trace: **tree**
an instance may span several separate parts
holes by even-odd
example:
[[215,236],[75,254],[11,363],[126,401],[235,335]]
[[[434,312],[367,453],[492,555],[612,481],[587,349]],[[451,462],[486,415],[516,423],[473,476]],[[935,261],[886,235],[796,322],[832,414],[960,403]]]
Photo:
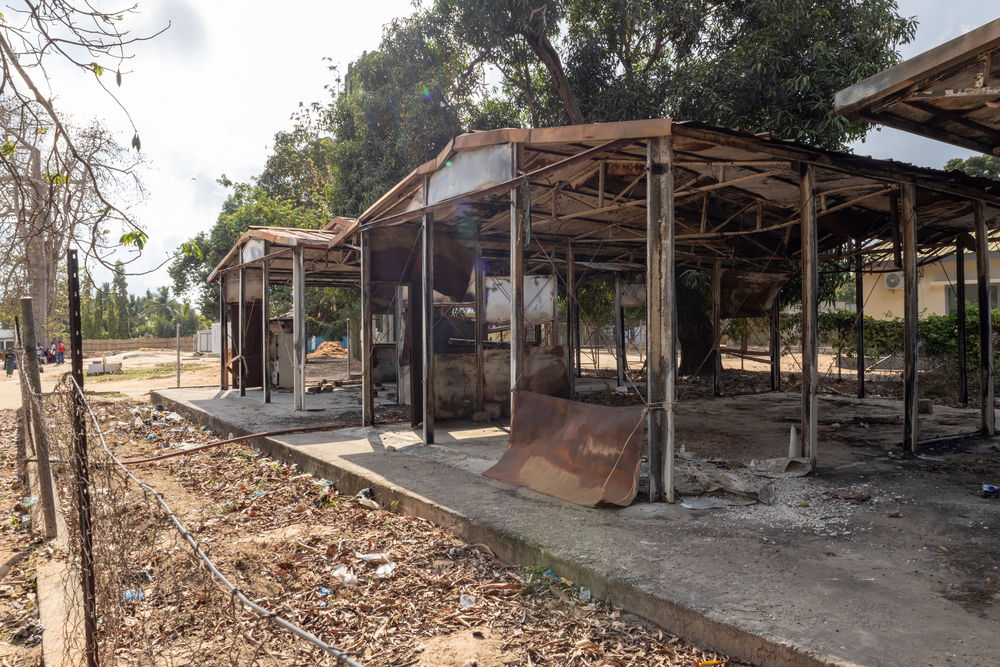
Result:
[[[91,164],[101,164],[104,168],[94,172],[100,185],[112,188],[112,171],[128,169],[135,161],[127,157],[106,130],[96,123],[80,129],[68,123],[50,124],[32,103],[19,107],[7,97],[0,100],[0,138],[3,142],[1,165],[7,174],[0,176],[5,185],[0,191],[0,233],[5,239],[0,302],[9,310],[15,306],[17,297],[26,292],[33,298],[39,335],[48,338],[55,336],[58,284],[57,279],[67,250],[74,246],[83,248],[91,256],[103,257],[110,241],[103,230],[123,221],[121,213],[109,208],[97,191],[88,173]],[[121,181],[114,186],[123,199],[141,191],[136,180]],[[74,148],[71,154],[59,134],[70,133]]]
[[[423,145],[430,134],[415,135],[404,124],[387,121],[380,107],[364,106],[365,100],[406,99],[413,81],[434,80],[444,90],[457,88],[440,77],[456,70],[456,63],[468,63],[463,71],[482,107],[464,111],[461,104],[438,110],[441,119],[475,120],[477,129],[489,129],[490,121],[523,120],[534,126],[665,116],[702,120],[838,149],[867,132],[867,125],[851,122],[833,112],[830,101],[836,91],[898,61],[897,47],[912,38],[916,23],[899,15],[894,0],[642,0],[609,3],[601,0],[489,0],[473,3],[456,0],[440,0],[387,30],[378,51],[366,54],[357,64],[391,63],[403,44],[410,46],[402,77],[384,73],[368,78],[359,94],[350,87],[334,103],[335,110],[354,109],[350,124],[334,112],[334,130],[339,143],[378,128],[377,140],[358,144],[358,152],[343,151],[343,173],[377,169],[394,177],[352,179],[350,195],[339,200],[355,215],[433,151],[398,166],[397,145]],[[682,287],[683,311],[679,323],[683,373],[697,372],[711,351],[705,291]],[[448,67],[412,56],[414,45],[430,53],[439,40],[451,44]],[[502,76],[499,88],[489,91],[484,78],[468,74],[476,68],[493,68]],[[511,113],[511,106],[528,110],[524,114]],[[439,147],[455,133],[440,138]]]
[[984,155],[976,155],[965,159],[955,158],[948,160],[944,166],[945,170],[958,170],[974,176],[990,178],[1000,180],[1000,157],[982,154]]
[[[109,252],[116,244],[142,246],[145,235],[127,212],[134,177],[135,161],[121,159],[123,150],[99,124],[75,128],[58,108],[50,95],[49,69],[60,69],[63,76],[75,73],[92,79],[117,103],[108,84],[112,74],[121,87],[132,44],[150,38],[131,35],[128,30],[128,20],[136,11],[135,5],[121,10],[77,0],[27,0],[3,7],[7,14],[0,13],[0,181],[3,185],[0,206],[0,236],[13,242],[6,244],[3,284],[7,289],[0,296],[0,307],[11,308],[12,297],[28,291],[35,301],[37,325],[42,336],[51,336],[56,291],[52,278],[70,244],[83,249],[84,260],[110,266]],[[138,151],[140,144],[137,132],[132,136],[132,147]]]
[[297,206],[290,202],[270,197],[260,186],[248,183],[233,183],[224,178],[219,181],[232,189],[215,224],[206,232],[201,232],[189,242],[197,245],[200,251],[198,255],[178,253],[167,270],[172,280],[175,294],[182,295],[193,289],[198,295],[197,302],[202,314],[213,318],[218,311],[218,289],[216,285],[209,285],[204,282],[211,271],[226,255],[245,231],[251,226],[265,226],[319,228],[328,219],[321,211]]

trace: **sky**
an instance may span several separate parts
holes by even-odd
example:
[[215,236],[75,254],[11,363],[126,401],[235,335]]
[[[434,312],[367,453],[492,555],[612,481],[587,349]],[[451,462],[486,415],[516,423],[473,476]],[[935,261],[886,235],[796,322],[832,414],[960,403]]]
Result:
[[[364,51],[377,48],[384,23],[412,12],[411,0],[369,0],[365,2],[286,0],[280,4],[227,0],[143,0],[128,24],[136,35],[150,34],[170,24],[165,33],[134,48],[135,56],[127,66],[119,97],[137,127],[146,164],[141,173],[148,197],[132,211],[150,236],[142,257],[130,265],[133,272],[147,271],[165,262],[182,242],[214,224],[228,191],[215,181],[223,174],[235,181],[246,181],[261,171],[275,133],[290,127],[290,117],[300,104],[329,99],[324,87],[333,83],[335,74],[328,69],[332,63],[343,69]],[[915,40],[901,49],[906,59],[1000,16],[998,0],[898,0],[900,12],[920,21]],[[80,119],[101,118],[127,146],[132,138],[132,128],[113,102],[95,90],[92,81],[76,72],[55,73],[56,106]],[[866,140],[851,147],[858,153],[940,168],[949,158],[971,156],[969,151],[891,129],[871,132]],[[128,277],[131,292],[139,292],[171,284],[164,267],[150,273]],[[95,271],[98,281],[107,276]]]

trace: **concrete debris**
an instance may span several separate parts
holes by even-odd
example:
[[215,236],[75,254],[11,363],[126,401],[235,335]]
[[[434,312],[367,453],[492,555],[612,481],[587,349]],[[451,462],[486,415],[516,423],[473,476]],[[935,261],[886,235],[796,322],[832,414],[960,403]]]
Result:
[[803,476],[811,472],[809,459],[800,457],[778,457],[765,459],[754,459],[747,463],[747,468],[762,476],[777,478],[793,476]]
[[677,461],[675,468],[675,490],[682,496],[696,496],[720,490],[751,498],[767,505],[772,504],[774,497],[773,482],[762,483],[760,479],[747,469],[723,470],[710,462],[695,460]]

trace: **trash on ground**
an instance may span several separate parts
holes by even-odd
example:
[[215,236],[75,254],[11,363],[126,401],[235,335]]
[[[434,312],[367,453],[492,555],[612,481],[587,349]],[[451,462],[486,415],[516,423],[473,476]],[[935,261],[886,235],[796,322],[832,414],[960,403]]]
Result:
[[845,488],[841,488],[828,491],[824,493],[825,497],[836,500],[840,500],[848,502],[860,503],[870,500],[871,495],[854,490]]
[[711,462],[698,460],[677,461],[675,468],[675,490],[682,496],[696,496],[721,490],[755,499],[763,504],[770,505],[774,502],[774,493],[773,482],[762,483],[754,474],[744,468],[744,474],[734,470],[723,470]]
[[776,457],[778,458],[758,459],[751,460],[747,465],[747,468],[763,476],[770,477],[803,476],[811,472],[809,459],[801,457]]
[[459,600],[460,606],[467,609],[476,605],[477,599],[476,597],[468,594],[461,594]]
[[727,507],[729,504],[726,500],[714,497],[709,497],[705,498],[683,498],[679,504],[686,509],[697,510],[718,509]]
[[592,596],[590,590],[585,587],[581,587],[579,591],[579,599],[585,601],[590,600]]
[[383,579],[390,577],[396,568],[397,564],[393,562],[389,562],[379,566],[376,570],[376,576]]
[[982,487],[983,497],[988,498],[1000,498],[1000,486],[992,484],[983,484]]

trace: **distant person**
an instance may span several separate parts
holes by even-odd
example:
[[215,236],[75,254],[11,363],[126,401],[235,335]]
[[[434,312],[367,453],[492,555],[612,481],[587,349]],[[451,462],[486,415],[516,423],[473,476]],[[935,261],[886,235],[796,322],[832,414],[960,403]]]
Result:
[[65,360],[65,346],[63,341],[59,340],[56,346],[56,360],[59,365],[63,364]]
[[13,372],[16,364],[16,358],[13,349],[7,349],[4,354],[3,360],[4,362],[4,369],[8,378],[12,377]]

